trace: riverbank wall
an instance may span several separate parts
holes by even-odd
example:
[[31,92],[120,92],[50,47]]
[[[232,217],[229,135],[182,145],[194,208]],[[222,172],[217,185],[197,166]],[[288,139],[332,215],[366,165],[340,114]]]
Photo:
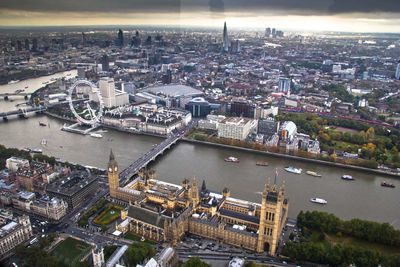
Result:
[[[320,160],[316,159],[305,158],[297,156],[266,151],[262,151],[246,148],[227,145],[209,142],[203,141],[195,140],[185,137],[177,141],[181,141],[189,143],[193,143],[203,145],[218,147],[243,151],[264,155],[281,158],[287,158],[300,161],[306,162],[310,162],[318,164],[356,170],[365,172],[378,174],[391,176],[396,177],[400,177],[400,173],[387,172],[379,169],[372,169],[353,165],[349,165],[327,161]],[[121,132],[138,135],[146,135],[154,137],[163,138],[167,137],[162,135],[152,133],[142,132],[138,132],[126,129],[122,129],[114,126],[101,124],[100,126],[106,128],[112,129]],[[45,114],[55,118],[71,122],[76,122],[75,120],[57,115],[46,111]]]
[[300,161],[306,162],[310,162],[318,164],[332,166],[336,167],[356,170],[365,172],[392,176],[396,177],[400,177],[400,174],[398,173],[387,172],[382,170],[376,169],[372,169],[353,165],[349,165],[338,163],[326,161],[315,159],[305,158],[297,156],[285,154],[276,153],[267,151],[262,151],[246,148],[227,145],[209,142],[204,141],[194,140],[186,137],[182,137],[181,141],[191,143],[210,146],[219,147],[227,149],[231,149],[243,151],[276,157],[281,158],[287,158]]

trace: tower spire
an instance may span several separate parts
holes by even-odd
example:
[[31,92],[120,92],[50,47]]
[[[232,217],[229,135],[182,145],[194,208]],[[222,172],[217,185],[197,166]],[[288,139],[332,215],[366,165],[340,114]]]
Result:
[[115,158],[114,154],[112,150],[112,147],[110,151],[110,156],[109,157],[110,161],[115,160]]
[[227,52],[229,51],[228,36],[227,30],[226,21],[224,22],[223,37],[223,46],[222,48],[223,52]]

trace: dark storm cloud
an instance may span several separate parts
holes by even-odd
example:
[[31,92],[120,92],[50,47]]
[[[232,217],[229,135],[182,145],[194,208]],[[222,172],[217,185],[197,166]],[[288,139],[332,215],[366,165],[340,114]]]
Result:
[[224,12],[224,4],[223,0],[209,0],[209,3],[210,11],[215,12],[220,12],[220,13]]
[[362,13],[383,12],[387,12],[396,13],[400,12],[400,0],[361,0],[363,1],[355,0],[334,0],[334,3],[330,6],[329,11],[332,13],[345,13],[358,12]]
[[141,13],[153,13],[160,12],[165,13],[209,10],[214,13],[233,12],[239,13],[252,12],[268,14],[276,12],[288,14],[316,15],[346,13],[369,13],[381,11],[382,12],[400,12],[400,7],[399,0],[292,0],[66,0],[62,1],[52,0],[13,0],[9,1],[0,1],[0,8],[28,11],[53,12],[118,12]]

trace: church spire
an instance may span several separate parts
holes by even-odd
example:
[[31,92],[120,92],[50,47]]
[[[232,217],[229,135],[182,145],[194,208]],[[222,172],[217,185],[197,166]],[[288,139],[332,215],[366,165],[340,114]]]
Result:
[[109,157],[110,161],[115,160],[115,157],[111,148],[110,152],[110,156]]
[[202,192],[206,192],[207,188],[206,190],[206,185],[205,180],[203,180],[201,190]]

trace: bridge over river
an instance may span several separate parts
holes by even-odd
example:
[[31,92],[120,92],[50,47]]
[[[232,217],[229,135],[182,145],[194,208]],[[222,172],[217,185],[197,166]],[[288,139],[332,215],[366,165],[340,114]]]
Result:
[[119,176],[120,184],[123,185],[127,183],[131,177],[138,173],[139,170],[147,166],[148,164],[156,159],[156,157],[164,153],[164,151],[168,149],[173,145],[180,139],[193,127],[194,127],[196,123],[193,120],[189,125],[170,136],[159,144],[151,149],[151,150],[130,165],[124,170],[120,172]]

